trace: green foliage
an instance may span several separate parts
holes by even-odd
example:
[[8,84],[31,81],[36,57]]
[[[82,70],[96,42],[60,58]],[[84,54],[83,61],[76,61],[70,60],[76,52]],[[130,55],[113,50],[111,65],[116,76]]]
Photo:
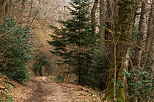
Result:
[[20,68],[14,68],[14,70],[10,70],[6,71],[6,69],[4,73],[7,75],[5,76],[7,76],[14,80],[19,81],[17,82],[23,83],[27,82],[29,80],[29,76],[26,68],[24,67]]
[[154,77],[152,80],[151,74],[153,74],[149,71],[143,70],[141,67],[140,69],[136,69],[129,71],[131,72],[123,71],[125,72],[124,75],[125,76],[128,78],[128,84],[127,82],[129,93],[130,91],[130,95],[134,96],[138,101],[144,100],[145,101],[152,101],[150,100],[154,99],[154,96],[151,96],[154,94],[152,94],[154,87],[153,82],[154,84]]
[[58,81],[62,82],[62,76],[58,75],[60,76],[58,76],[53,80]]
[[101,49],[99,49],[95,50],[95,51],[92,56],[93,56],[92,63],[91,62],[91,67],[90,67],[87,75],[86,78],[88,81],[87,81],[90,86],[98,88],[105,89],[107,86],[108,79],[109,65],[110,65],[108,55],[107,57],[107,52],[105,51],[104,53],[99,50]]
[[85,82],[84,74],[85,76],[88,72],[88,70],[91,66],[91,61],[93,56],[90,55],[93,53],[93,52],[96,45],[96,41],[98,38],[98,37],[95,33],[94,35],[92,29],[93,24],[90,23],[90,12],[89,0],[72,0],[70,3],[71,7],[68,7],[69,11],[70,9],[70,14],[73,15],[72,18],[69,19],[65,21],[59,21],[59,23],[63,24],[64,27],[60,29],[56,27],[50,26],[55,30],[55,34],[53,35],[49,35],[53,38],[52,41],[48,41],[49,44],[53,46],[54,46],[54,50],[50,51],[54,54],[63,58],[63,63],[65,63],[69,65],[68,69],[70,73],[73,73],[77,75],[78,77],[78,84],[84,84]]
[[32,41],[29,40],[32,36],[31,32],[30,34],[31,29],[28,28],[28,27],[20,25],[17,24],[17,21],[15,21],[10,18],[6,18],[1,26],[0,31],[1,38],[0,45],[1,50],[0,48],[1,55],[0,57],[2,61],[0,63],[0,71],[6,75],[7,76],[19,82],[23,83],[27,81],[28,81],[29,78],[27,70],[25,67],[26,66],[28,61],[33,58],[32,57],[31,55],[32,53],[32,47],[34,47],[35,46]]
[[35,56],[36,58],[36,62],[35,62],[33,71],[35,74],[36,75],[37,75],[38,70],[41,76],[42,74],[42,66],[46,67],[45,68],[46,73],[50,74],[48,73],[50,73],[52,69],[51,68],[51,64],[48,57],[46,55],[40,54],[38,55],[40,56]]
[[6,83],[12,85],[15,89],[16,87],[17,86],[12,83],[8,81],[3,81]]
[[38,70],[39,72],[40,67],[39,62],[35,62],[33,71],[35,74],[35,76]]
[[59,75],[54,78],[51,78],[50,76],[50,80],[60,82],[62,82],[63,78],[63,77]]

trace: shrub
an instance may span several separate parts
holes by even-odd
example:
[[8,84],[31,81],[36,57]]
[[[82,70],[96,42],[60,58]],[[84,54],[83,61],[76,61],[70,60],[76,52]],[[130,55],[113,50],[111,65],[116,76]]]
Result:
[[[51,68],[51,64],[48,57],[46,56],[48,55],[40,54],[38,56],[34,56],[36,57],[36,61],[34,65],[33,64],[34,68],[33,71],[35,74],[36,76],[38,71],[41,77],[44,73],[44,72],[49,74],[50,73],[52,69]],[[44,69],[42,67],[43,65]]]
[[107,55],[107,52],[104,52],[104,53],[99,50],[95,50],[93,54],[93,58],[92,61],[91,66],[88,70],[88,73],[85,78],[87,79],[88,85],[94,87],[102,89],[105,89],[107,86],[108,76],[109,68],[110,62],[109,64],[109,59]]
[[153,74],[149,71],[143,70],[143,68],[139,68],[141,69],[134,69],[129,72],[125,71],[124,76],[126,76],[128,79],[128,88],[130,95],[135,97],[137,99],[135,100],[142,101],[140,100],[148,102],[152,100],[153,98],[154,100],[154,97],[152,93],[154,88],[153,84],[154,82],[154,77],[153,79],[151,75]]
[[31,53],[32,55],[32,50],[31,48],[35,46],[33,42],[29,40],[32,36],[31,32],[30,34],[31,29],[26,26],[20,25],[16,21],[11,18],[6,18],[2,24],[0,30],[0,40],[1,38],[0,45],[0,54],[1,52],[0,59],[0,71],[3,73],[7,76],[17,81],[22,83],[26,82],[29,77],[28,74],[27,70],[25,66],[29,63],[26,63],[32,58]]
[[35,62],[33,71],[35,75],[37,75],[37,71],[39,71],[40,67],[39,62]]

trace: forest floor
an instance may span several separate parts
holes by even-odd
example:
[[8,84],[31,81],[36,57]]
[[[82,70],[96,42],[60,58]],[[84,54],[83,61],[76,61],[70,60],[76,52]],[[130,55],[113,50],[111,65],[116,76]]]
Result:
[[90,88],[85,87],[78,85],[71,84],[67,83],[57,82],[50,80],[50,77],[43,76],[35,77],[37,76],[32,77],[30,81],[25,85],[22,85],[16,82],[8,80],[7,78],[0,76],[0,86],[9,87],[5,84],[1,82],[5,80],[6,80],[14,86],[16,86],[16,88],[13,88],[9,86],[11,88],[7,89],[9,90],[9,95],[11,95],[14,101],[17,102],[101,102],[101,98],[103,97],[103,94],[98,93],[100,92],[95,91]]

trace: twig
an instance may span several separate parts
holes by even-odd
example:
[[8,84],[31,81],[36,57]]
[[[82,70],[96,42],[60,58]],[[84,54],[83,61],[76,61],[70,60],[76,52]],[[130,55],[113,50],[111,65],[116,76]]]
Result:
[[135,43],[134,43],[136,47],[137,47],[144,51],[145,52],[146,52],[145,49],[144,49]]

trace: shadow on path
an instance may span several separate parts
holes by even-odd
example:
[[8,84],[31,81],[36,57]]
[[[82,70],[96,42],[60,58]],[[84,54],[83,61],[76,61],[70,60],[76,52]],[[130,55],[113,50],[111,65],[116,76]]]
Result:
[[32,87],[34,88],[35,88],[35,89],[32,94],[32,96],[28,99],[23,102],[42,102],[42,100],[41,100],[44,94],[42,89],[41,86],[41,82],[35,80],[31,80],[36,84]]

